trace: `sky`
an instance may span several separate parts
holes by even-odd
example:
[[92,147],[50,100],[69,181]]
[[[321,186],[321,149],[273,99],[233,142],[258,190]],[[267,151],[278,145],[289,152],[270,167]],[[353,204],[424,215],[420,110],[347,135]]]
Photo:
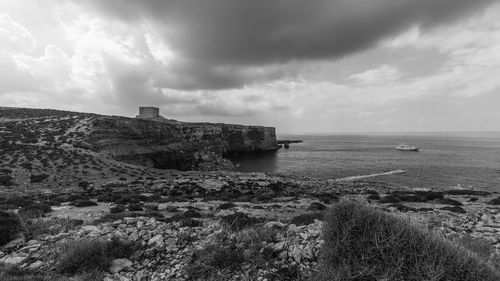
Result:
[[393,132],[424,131],[500,131],[500,0],[494,0],[223,0],[0,0],[0,106],[58,109],[135,117],[139,106],[159,106],[162,115],[170,119],[272,126],[280,133]]

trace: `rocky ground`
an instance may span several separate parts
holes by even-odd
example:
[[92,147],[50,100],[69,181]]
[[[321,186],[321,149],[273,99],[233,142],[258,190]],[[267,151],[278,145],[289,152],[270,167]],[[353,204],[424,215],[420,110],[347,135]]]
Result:
[[[372,182],[339,182],[284,178],[275,175],[226,173],[172,173],[168,179],[156,180],[112,181],[54,192],[8,192],[3,197],[3,209],[9,209],[22,213],[35,204],[51,205],[49,212],[32,217],[35,222],[30,227],[35,229],[2,247],[0,263],[14,264],[23,268],[47,271],[53,270],[57,259],[51,259],[59,246],[74,240],[96,238],[107,240],[114,238],[136,242],[140,247],[130,258],[114,260],[103,280],[174,280],[205,279],[204,270],[197,260],[205,249],[219,248],[236,250],[240,259],[235,266],[210,265],[221,274],[213,280],[306,280],[316,268],[322,243],[321,233],[324,209],[341,198],[364,201],[387,211],[409,217],[423,227],[434,229],[451,238],[464,236],[481,238],[500,252],[500,207],[494,199],[498,194],[458,188],[439,191],[407,190]],[[46,233],[35,230],[46,228]]]

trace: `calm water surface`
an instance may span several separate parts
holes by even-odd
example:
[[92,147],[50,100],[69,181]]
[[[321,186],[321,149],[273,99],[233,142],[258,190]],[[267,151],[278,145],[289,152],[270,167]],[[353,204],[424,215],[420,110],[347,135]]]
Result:
[[[232,159],[238,166],[239,171],[251,172],[275,172],[317,177],[328,179],[370,175],[395,171],[402,169],[407,172],[373,177],[369,179],[389,183],[414,187],[451,186],[461,184],[494,191],[500,191],[500,131],[491,133],[423,133],[401,134],[380,134],[364,135],[360,134],[344,135],[295,135],[279,136],[279,139],[302,139],[303,143],[291,144],[290,149],[282,149],[275,153],[268,153],[253,155],[241,155]],[[395,150],[395,146],[402,143],[410,144],[421,147],[420,152],[406,152]]]

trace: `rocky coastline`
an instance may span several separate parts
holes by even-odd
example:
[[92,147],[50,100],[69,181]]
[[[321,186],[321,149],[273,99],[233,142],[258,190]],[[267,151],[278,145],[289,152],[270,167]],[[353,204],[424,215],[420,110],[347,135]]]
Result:
[[[490,259],[500,261],[500,194],[461,186],[438,189],[413,189],[376,182],[324,180],[264,173],[240,173],[228,171],[208,171],[223,165],[198,165],[200,171],[159,170],[152,165],[133,165],[149,153],[157,153],[137,144],[155,142],[160,131],[154,132],[145,141],[144,134],[154,126],[164,125],[126,119],[109,119],[93,115],[47,111],[40,120],[41,111],[28,111],[4,114],[0,126],[5,137],[1,147],[4,157],[0,171],[0,212],[17,215],[20,227],[0,248],[0,270],[0,278],[15,268],[20,276],[32,276],[34,280],[142,280],[307,280],[317,271],[323,243],[324,212],[341,200],[354,200],[409,220],[420,228],[435,232],[453,241],[473,239],[491,250]],[[192,130],[200,132],[192,143],[203,145],[208,141],[215,149],[207,151],[191,150],[195,158],[211,157],[218,161],[223,161],[218,157],[232,148],[265,149],[275,147],[274,130],[253,134],[242,127],[234,131],[261,141],[261,147],[250,141],[224,141],[220,138],[225,126],[213,125],[210,135],[197,124]],[[97,272],[71,270],[63,261],[76,242],[88,245],[104,245],[126,240],[132,250],[109,256]],[[134,129],[124,130],[112,120],[119,120]],[[152,146],[173,149],[172,143],[156,143]],[[134,154],[142,155],[133,161],[122,158]],[[0,219],[16,222],[10,215]],[[170,140],[176,133],[162,138]],[[264,145],[262,138],[272,140]],[[17,138],[22,141],[8,141]]]

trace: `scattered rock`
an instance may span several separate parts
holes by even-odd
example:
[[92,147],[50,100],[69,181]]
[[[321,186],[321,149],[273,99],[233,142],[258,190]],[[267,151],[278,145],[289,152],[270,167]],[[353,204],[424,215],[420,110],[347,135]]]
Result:
[[148,240],[148,245],[156,244],[158,246],[163,244],[163,236],[160,234],[157,235]]
[[119,258],[121,259],[114,259],[111,263],[111,267],[110,265],[109,271],[113,273],[117,273],[123,270],[126,270],[132,267],[133,263],[129,259],[123,258]]

